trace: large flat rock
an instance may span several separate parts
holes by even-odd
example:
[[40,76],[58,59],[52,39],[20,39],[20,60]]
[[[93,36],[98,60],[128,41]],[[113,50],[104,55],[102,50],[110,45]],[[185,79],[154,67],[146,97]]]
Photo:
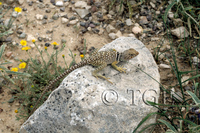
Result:
[[[136,39],[131,37],[121,37],[106,45],[100,50],[115,49],[120,52],[130,48],[136,49],[139,53],[139,55],[129,61],[118,64],[127,69],[125,74],[117,71],[110,66],[107,66],[103,71],[99,72],[109,78],[114,83],[112,84],[102,79],[97,79],[93,77],[91,71],[95,69],[94,67],[88,65],[71,72],[63,81],[58,88],[54,90],[44,104],[40,106],[28,120],[21,127],[20,133],[39,133],[43,132],[48,133],[52,132],[61,133],[59,132],[68,133],[75,133],[79,132],[83,133],[96,133],[119,132],[132,132],[143,118],[148,114],[157,110],[154,108],[145,104],[145,100],[158,102],[159,94],[160,92],[158,83],[151,78],[152,77],[158,81],[160,81],[160,77],[157,66],[149,50],[145,47],[143,43]],[[155,122],[155,117],[151,117],[144,125],[150,124]],[[144,72],[148,73],[149,75],[145,74]]]

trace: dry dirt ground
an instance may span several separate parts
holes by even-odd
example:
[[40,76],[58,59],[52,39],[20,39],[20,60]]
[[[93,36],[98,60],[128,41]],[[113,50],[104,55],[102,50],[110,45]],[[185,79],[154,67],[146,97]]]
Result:
[[[16,19],[15,24],[22,24],[24,28],[23,30],[26,34],[30,34],[37,38],[38,37],[42,37],[48,35],[45,33],[49,30],[54,29],[53,32],[52,40],[48,43],[57,42],[61,45],[61,39],[65,39],[67,41],[65,49],[60,55],[58,64],[62,65],[64,62],[61,55],[64,54],[67,62],[71,62],[71,58],[67,55],[70,53],[68,49],[71,49],[73,53],[80,54],[77,50],[73,50],[78,46],[82,46],[81,40],[84,38],[86,40],[87,48],[93,47],[100,48],[104,45],[112,41],[108,36],[108,33],[105,32],[101,35],[95,34],[92,32],[86,32],[83,36],[79,35],[75,28],[71,25],[72,26],[67,26],[66,24],[62,24],[60,18],[52,23],[48,23],[44,25],[40,24],[41,22],[35,18],[36,14],[46,15],[51,18],[52,13],[59,10],[59,8],[52,9],[51,13],[47,13],[43,10],[38,8],[34,2],[32,6],[28,6],[26,1],[21,5],[16,4],[12,5],[18,6],[22,8],[27,8],[27,12],[22,11],[22,15]],[[15,110],[19,107],[19,103],[15,102],[11,103],[6,102],[13,96],[10,93],[9,86],[2,88],[2,92],[0,94],[0,132],[8,133],[11,132],[18,132],[24,120],[17,121],[15,116],[16,116]],[[28,57],[26,52],[21,50],[21,46],[7,46],[4,53],[12,52],[11,58],[5,58],[8,60],[13,62],[12,64],[13,68],[18,66],[19,62],[15,61],[13,57],[20,59],[27,59]],[[15,32],[11,37],[13,42],[19,43],[21,39],[18,38]],[[158,43],[156,41],[154,42],[148,43],[147,47],[150,49],[157,46]],[[36,48],[31,48],[30,52],[32,56],[39,55]],[[70,17],[76,14],[72,11],[67,8],[66,7],[65,12]],[[45,42],[35,42],[43,50]],[[166,75],[170,74],[170,71],[165,71],[160,77],[166,77]],[[26,19],[37,24],[35,27],[32,22],[27,26]],[[52,46],[47,49],[49,53],[53,52],[53,48]],[[10,17],[11,11],[6,14],[5,19]],[[150,42],[150,38],[142,41],[146,46],[145,42]],[[81,57],[77,56],[75,61],[79,62]],[[32,43],[31,41],[26,45],[30,46]],[[51,4],[49,0],[45,3]],[[76,2],[77,0],[73,0]]]

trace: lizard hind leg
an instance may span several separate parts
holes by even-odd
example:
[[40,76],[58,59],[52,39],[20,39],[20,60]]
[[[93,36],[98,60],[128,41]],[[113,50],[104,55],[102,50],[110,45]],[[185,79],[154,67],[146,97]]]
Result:
[[105,76],[97,74],[97,73],[103,69],[107,66],[107,63],[103,63],[103,64],[97,67],[92,73],[92,75],[98,79],[99,78],[97,77],[102,78],[106,80],[112,84],[113,83],[109,80],[110,79],[105,77]]

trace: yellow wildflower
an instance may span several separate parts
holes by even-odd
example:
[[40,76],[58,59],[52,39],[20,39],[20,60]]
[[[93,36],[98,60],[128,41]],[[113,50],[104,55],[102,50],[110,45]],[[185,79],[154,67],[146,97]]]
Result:
[[33,38],[32,42],[35,43],[35,40]]
[[25,62],[21,62],[23,63],[19,64],[19,68],[21,69],[26,67],[26,63]]
[[84,58],[84,55],[82,54],[79,56],[82,58]]
[[52,45],[55,45],[53,46],[59,45],[57,42],[53,42]]
[[65,56],[63,53],[62,57],[64,58]]
[[24,47],[21,49],[26,51],[30,49],[31,49],[31,48],[27,46],[28,47]]
[[23,10],[19,7],[15,7],[14,10],[19,13],[20,12]]
[[21,62],[24,60],[20,59],[20,63]]
[[31,105],[30,108],[33,108],[33,105]]
[[14,67],[16,68],[11,68],[11,71],[18,72],[18,68]]
[[45,46],[44,49],[47,50],[47,46]]
[[0,5],[2,5],[2,2],[0,2]]
[[4,70],[0,68],[0,72],[2,70]]
[[18,110],[15,110],[15,113],[18,113]]
[[32,88],[34,88],[34,85],[31,85]]
[[21,40],[20,42],[22,46],[26,46],[27,44],[26,40]]

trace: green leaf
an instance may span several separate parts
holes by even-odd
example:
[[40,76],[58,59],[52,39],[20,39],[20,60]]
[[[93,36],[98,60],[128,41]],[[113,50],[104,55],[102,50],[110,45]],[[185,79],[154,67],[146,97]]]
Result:
[[164,16],[164,21],[166,24],[167,18],[167,17],[169,10],[177,3],[174,1],[169,5],[168,6],[166,9]]
[[194,7],[192,6],[188,6],[190,7],[187,7],[184,9],[185,11],[190,10]]
[[168,122],[164,120],[160,119],[157,120],[160,121],[162,123],[163,123],[174,132],[177,132],[175,128]]
[[5,45],[2,45],[0,49],[0,60],[2,56],[5,49]]
[[14,74],[18,75],[23,76],[31,77],[31,75],[27,73],[16,72],[12,71],[7,71],[6,69],[6,72],[10,74]]
[[195,103],[199,105],[200,103],[200,101],[196,95],[190,91],[186,91],[192,98],[193,99]]

